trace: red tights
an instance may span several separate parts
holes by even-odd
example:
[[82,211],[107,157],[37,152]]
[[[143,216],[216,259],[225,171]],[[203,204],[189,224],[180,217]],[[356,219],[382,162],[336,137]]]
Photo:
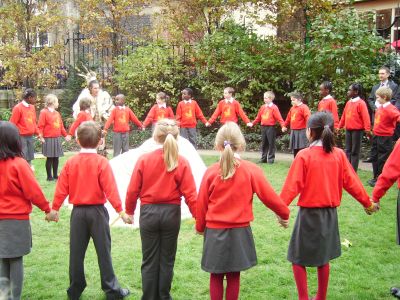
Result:
[[[307,273],[306,269],[304,266],[293,264],[292,266],[298,292],[299,300],[308,300]],[[325,300],[327,295],[328,284],[329,278],[329,263],[318,267],[318,289],[317,294],[314,300]]]
[[210,294],[211,300],[222,300],[223,298],[224,287],[223,286],[223,280],[226,274],[227,285],[226,288],[226,300],[237,300],[239,295],[240,281],[240,272],[232,272],[228,273],[223,273],[221,274],[211,273],[210,278]]

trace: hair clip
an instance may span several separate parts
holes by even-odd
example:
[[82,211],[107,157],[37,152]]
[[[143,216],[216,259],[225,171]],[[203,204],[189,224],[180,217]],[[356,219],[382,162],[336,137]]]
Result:
[[228,146],[229,145],[230,147],[230,142],[225,140],[224,143],[224,147]]
[[324,125],[324,128],[330,128],[330,126],[328,125]]

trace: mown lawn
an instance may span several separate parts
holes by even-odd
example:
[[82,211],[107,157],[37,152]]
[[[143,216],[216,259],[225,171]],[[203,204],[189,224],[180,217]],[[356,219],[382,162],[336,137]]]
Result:
[[[400,274],[397,263],[400,251],[395,243],[395,223],[397,190],[392,188],[382,202],[382,208],[378,214],[371,216],[366,215],[360,204],[353,199],[346,193],[339,211],[339,219],[341,239],[348,239],[353,245],[349,248],[343,247],[342,256],[331,263],[331,277],[327,299],[393,299],[389,294],[389,287],[400,283]],[[254,205],[255,220],[252,224],[258,256],[258,265],[242,273],[240,299],[296,299],[297,295],[290,264],[286,259],[287,248],[297,208],[293,205],[290,228],[286,230],[278,227],[274,214],[265,208],[259,200],[255,198]],[[24,258],[25,278],[23,299],[66,299],[66,290],[68,286],[69,236],[69,222],[70,210],[64,207],[61,211],[61,217],[58,224],[44,222],[44,214],[36,208],[31,216],[33,236],[33,248],[31,253]],[[209,274],[200,269],[200,263],[202,248],[202,237],[194,235],[193,220],[184,220],[181,227],[172,292],[173,299],[208,299]],[[122,286],[130,288],[132,295],[127,299],[141,299],[141,279],[140,275],[141,255],[141,244],[138,230],[123,228],[112,228],[112,257],[115,271]],[[99,271],[94,248],[92,242],[88,249],[85,264],[87,287],[81,299],[105,299],[100,284]],[[273,165],[263,165],[264,172],[274,188],[279,192],[282,186],[290,164],[286,162],[278,162]],[[34,163],[37,177],[48,199],[52,200],[55,184],[46,182],[44,159],[36,159]],[[309,269],[309,288],[310,296],[316,293],[316,269]],[[364,184],[371,177],[370,172],[358,171]],[[205,162],[209,164],[216,161],[217,157],[204,157]]]

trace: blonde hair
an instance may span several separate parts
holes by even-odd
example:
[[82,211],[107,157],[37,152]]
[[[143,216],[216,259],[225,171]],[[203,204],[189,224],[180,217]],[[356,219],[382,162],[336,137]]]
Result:
[[47,94],[49,95],[45,96],[45,106],[48,107],[48,106],[53,105],[57,102],[58,102],[58,99],[56,95],[52,94]]
[[269,98],[273,100],[275,99],[275,95],[273,91],[268,91],[264,93],[264,97],[267,98]]
[[220,162],[221,179],[225,180],[231,178],[234,174],[239,163],[237,159],[235,158],[234,153],[238,151],[242,151],[245,149],[246,143],[243,135],[239,127],[236,123],[232,122],[226,122],[218,131],[216,136],[215,143],[215,148],[222,151]]
[[154,140],[158,143],[163,144],[164,160],[167,170],[167,172],[171,172],[178,167],[178,154],[179,156],[178,148],[177,139],[179,132],[177,124],[174,120],[168,119],[160,119],[156,124],[154,129],[153,136]]
[[390,101],[392,97],[392,90],[388,87],[381,87],[374,93],[387,101]]

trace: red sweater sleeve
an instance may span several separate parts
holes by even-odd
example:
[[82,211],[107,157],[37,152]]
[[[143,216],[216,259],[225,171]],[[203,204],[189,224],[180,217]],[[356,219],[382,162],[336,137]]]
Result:
[[169,106],[167,108],[167,118],[173,119],[175,118],[172,108]]
[[259,110],[256,117],[252,123],[254,124],[252,125],[255,125],[259,123],[261,119],[261,115],[263,110],[263,105]]
[[125,209],[127,214],[132,215],[134,214],[136,206],[137,206],[137,202],[142,185],[143,177],[142,175],[143,161],[142,159],[139,159],[136,164],[134,169],[132,173],[131,179],[127,189],[127,191],[125,203]]
[[211,118],[207,121],[211,124],[215,122],[218,117],[219,117],[221,113],[221,107],[220,109],[221,103],[221,101],[220,101],[217,106],[214,112],[211,117]]
[[291,116],[292,108],[291,108],[288,113],[284,123],[285,127],[289,127],[290,125]]
[[179,187],[180,192],[181,192],[185,199],[186,204],[187,204],[191,213],[194,218],[196,218],[196,200],[197,196],[196,187],[192,172],[189,164],[186,160],[185,165],[185,166],[182,170],[182,174],[181,181]]
[[46,122],[46,111],[43,109],[40,113],[39,117],[38,126],[37,124],[39,135],[42,136],[43,136],[43,132]]
[[303,110],[305,121],[306,125],[308,121],[308,120],[311,115],[311,112],[308,106],[306,105],[304,105]]
[[176,120],[179,124],[182,118],[182,102],[179,102],[176,110]]
[[243,121],[243,122],[247,124],[248,123],[250,122],[249,118],[247,116],[241,106],[239,102],[237,100],[235,103],[236,110],[239,115]]
[[9,121],[16,125],[17,125],[21,117],[21,110],[19,108],[19,104],[18,104],[12,109],[12,113]]
[[107,160],[102,164],[101,169],[102,167],[99,178],[100,185],[107,199],[111,204],[116,211],[118,213],[122,211],[122,205],[121,201],[114,176],[110,165]]
[[108,118],[106,123],[104,127],[104,130],[107,131],[111,125],[112,124],[113,124],[115,119],[116,109],[118,109],[116,106],[111,112],[110,117]]
[[210,169],[208,169],[205,173],[201,182],[199,193],[197,198],[196,217],[196,230],[199,232],[204,232],[206,226],[206,222],[205,218],[207,213],[208,208],[209,194],[209,179]]
[[370,131],[371,129],[371,124],[369,115],[367,107],[365,101],[361,100],[361,113],[363,122],[364,130],[366,131]]
[[74,121],[69,130],[69,134],[72,136],[74,136],[76,131],[79,126],[83,121],[85,117],[84,116],[82,113],[79,113],[76,120]]
[[142,126],[142,124],[130,108],[128,108],[130,120],[139,127],[141,128]]
[[339,125],[339,121],[338,110],[336,101],[332,101],[331,104],[331,112],[333,116],[334,122],[334,128],[336,129],[340,127],[338,127]]
[[205,125],[207,123],[207,119],[205,118],[203,113],[197,102],[195,102],[195,113],[197,118],[201,120],[201,123],[202,121]]
[[274,106],[273,115],[275,119],[276,120],[277,120],[281,127],[285,127],[285,123],[282,117],[278,107],[276,106]]
[[284,184],[280,196],[284,202],[288,205],[292,202],[295,197],[300,194],[304,187],[305,179],[305,164],[304,157],[300,156],[296,156],[290,168]]
[[155,118],[155,106],[153,106],[148,113],[146,117],[144,123],[143,121],[143,126],[146,127],[151,124],[152,124],[152,123]]
[[69,165],[68,160],[61,171],[58,179],[57,182],[52,205],[52,209],[58,211],[65,200],[69,194]]

